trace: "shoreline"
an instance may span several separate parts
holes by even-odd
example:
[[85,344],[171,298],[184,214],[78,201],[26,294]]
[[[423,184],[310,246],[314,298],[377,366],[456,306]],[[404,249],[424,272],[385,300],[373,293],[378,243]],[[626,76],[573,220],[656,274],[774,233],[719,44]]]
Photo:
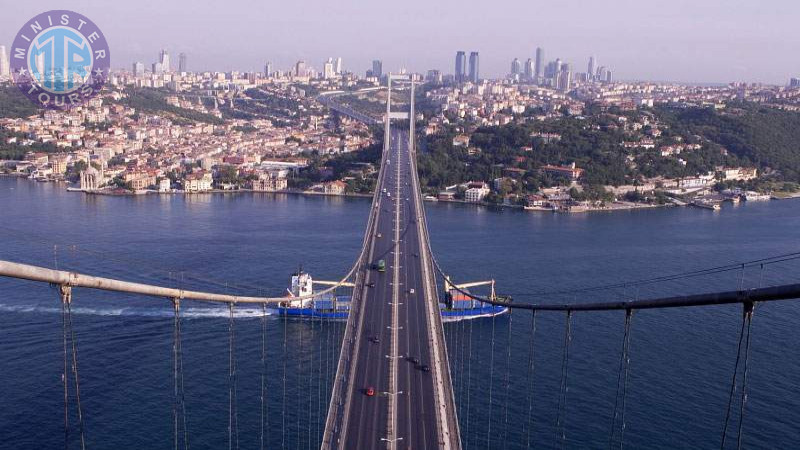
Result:
[[[627,202],[613,202],[610,206],[596,207],[577,207],[569,209],[557,209],[541,207],[527,207],[520,205],[496,204],[481,202],[468,202],[464,200],[456,200],[428,199],[422,198],[424,202],[453,204],[499,210],[510,209],[524,212],[557,214],[571,214],[626,211],[694,206],[689,203],[684,204],[668,203],[659,205],[653,204],[639,204]],[[291,189],[276,191],[261,191],[250,189],[241,189],[229,190],[215,189],[199,192],[187,192],[180,190],[173,190],[166,192],[161,192],[153,190],[132,191],[122,190],[108,190],[86,191],[73,187],[67,187],[65,191],[87,195],[119,197],[129,197],[147,195],[185,195],[189,196],[198,195],[243,194],[283,194],[305,196],[338,197],[345,198],[372,198],[375,194],[353,193],[338,194]],[[783,200],[800,199],[800,192],[779,196],[772,195],[770,200]],[[21,174],[9,173],[0,173],[0,177],[23,178],[33,182],[39,182]],[[57,182],[62,185],[65,182]]]

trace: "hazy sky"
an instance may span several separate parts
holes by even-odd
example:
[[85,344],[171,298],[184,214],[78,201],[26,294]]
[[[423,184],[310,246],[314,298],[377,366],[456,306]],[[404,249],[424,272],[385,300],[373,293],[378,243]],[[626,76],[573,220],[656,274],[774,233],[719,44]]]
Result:
[[18,29],[35,14],[53,9],[71,9],[87,16],[102,28],[112,49],[112,66],[129,68],[132,61],[154,62],[161,47],[171,52],[176,65],[178,52],[187,52],[190,70],[262,70],[264,61],[272,60],[276,69],[289,67],[300,58],[319,70],[327,56],[342,56],[345,69],[363,74],[373,58],[383,59],[385,71],[402,67],[421,72],[433,67],[452,74],[456,50],[481,52],[481,76],[492,77],[506,75],[514,56],[524,60],[532,56],[537,45],[544,48],[547,60],[558,57],[573,64],[574,70],[585,71],[589,55],[595,55],[599,64],[613,68],[616,78],[704,82],[756,81],[785,84],[790,76],[800,76],[800,0],[499,0],[478,2],[470,0],[404,0],[399,2],[347,0],[279,1],[260,0],[38,0],[34,2],[6,1],[0,16],[0,42],[9,47]]

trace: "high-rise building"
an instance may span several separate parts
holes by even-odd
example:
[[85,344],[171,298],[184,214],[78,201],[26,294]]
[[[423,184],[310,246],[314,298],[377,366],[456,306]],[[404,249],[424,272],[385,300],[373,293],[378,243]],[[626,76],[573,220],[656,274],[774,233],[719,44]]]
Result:
[[542,77],[544,69],[544,51],[541,47],[537,47],[535,55],[535,76],[537,79]]
[[517,58],[514,58],[514,59],[511,64],[511,69],[510,73],[512,76],[515,75],[520,75],[522,72],[522,65],[521,61]]
[[169,54],[166,50],[162,49],[159,56],[159,62],[161,66],[161,70],[164,72],[169,72],[171,69],[170,62],[170,58]]
[[179,72],[183,73],[188,72],[187,67],[187,55],[184,53],[180,53],[179,56]]
[[372,63],[372,76],[376,77],[377,78],[381,78],[383,74],[382,69],[382,61],[380,60],[373,60]]
[[593,79],[595,71],[595,60],[594,56],[591,56],[588,61],[587,74],[589,80]]
[[6,77],[10,76],[10,64],[6,50],[5,46],[0,45],[0,77]]
[[272,63],[268,61],[268,62],[265,63],[264,70],[264,76],[267,78],[269,78],[273,72],[272,67]]
[[609,83],[613,82],[613,71],[610,69],[608,69],[606,73],[605,80],[605,81]]
[[342,65],[343,65],[341,57],[337,57],[335,61],[335,65],[334,69],[335,73],[340,74],[341,74],[343,69]]
[[325,79],[329,79],[334,77],[335,76],[334,65],[332,58],[330,58],[324,63],[323,70],[323,78]]
[[569,64],[563,64],[560,71],[557,73],[557,77],[556,88],[561,91],[566,92],[571,89],[571,77],[572,75]]
[[469,80],[473,83],[479,83],[479,53],[475,51],[470,53],[469,64]]
[[455,81],[459,83],[464,82],[466,77],[466,55],[464,51],[458,51],[456,55],[455,66]]
[[294,73],[295,77],[302,77],[307,76],[307,69],[305,61],[301,60],[296,63],[295,67],[295,71]]
[[531,80],[534,78],[535,72],[535,64],[533,60],[534,59],[528,58],[525,63],[524,68],[524,74],[526,79]]
[[163,67],[161,63],[159,62],[154,62],[156,63],[152,63],[152,69],[151,69],[153,74],[162,74],[163,72]]
[[427,81],[434,84],[442,84],[443,80],[443,79],[442,75],[440,71],[435,69],[431,69],[433,70],[428,70],[426,77],[426,81]]
[[144,75],[145,71],[145,67],[143,63],[141,62],[137,62],[133,63],[133,73],[134,77],[139,77]]
[[791,78],[789,84],[790,87],[800,87],[800,78]]

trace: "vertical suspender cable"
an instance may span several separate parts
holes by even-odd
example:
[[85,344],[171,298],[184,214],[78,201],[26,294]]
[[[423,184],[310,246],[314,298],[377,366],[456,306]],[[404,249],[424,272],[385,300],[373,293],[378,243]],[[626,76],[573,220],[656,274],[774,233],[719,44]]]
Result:
[[[567,381],[568,371],[569,351],[571,340],[571,323],[572,311],[568,310],[566,314],[564,343],[562,361],[561,383],[560,388],[556,427],[558,435],[556,440],[560,440],[562,449],[566,447],[566,431],[565,427],[566,411],[566,405],[568,385]],[[562,417],[563,410],[563,419]]]
[[504,416],[503,449],[506,449],[509,438],[508,419],[508,403],[509,399],[510,377],[511,344],[512,328],[512,318],[510,313],[508,317],[507,343],[506,366],[505,382],[504,411]]
[[283,312],[283,361],[282,384],[282,402],[281,429],[282,433],[281,442],[281,448],[286,449],[286,383],[287,361],[287,329],[288,325],[287,321],[288,309],[288,301]]
[[531,315],[531,326],[528,369],[529,385],[527,391],[528,409],[526,433],[526,448],[531,449],[531,437],[533,430],[534,419],[533,412],[534,382],[535,376],[534,378],[535,361],[534,363],[536,320],[536,311],[534,308]]
[[745,305],[745,319],[747,323],[747,337],[745,343],[745,353],[742,380],[742,388],[740,404],[739,419],[737,438],[737,449],[741,450],[742,446],[742,432],[747,396],[747,382],[749,355],[751,332],[751,328],[754,309],[754,304],[748,301]]
[[465,435],[466,450],[468,450],[470,441],[470,429],[471,401],[471,395],[472,391],[471,388],[472,382],[471,369],[472,353],[473,331],[473,321],[469,319],[469,335],[467,353],[467,379],[466,400]]
[[489,376],[490,380],[488,400],[488,412],[487,435],[486,440],[487,448],[492,448],[491,443],[491,433],[493,414],[492,402],[493,398],[493,371],[494,359],[495,337],[495,328],[496,316],[492,316],[492,332],[491,339],[490,362],[490,372]]
[[737,352],[732,377],[731,384],[722,434],[720,448],[724,449],[726,440],[732,405],[737,384],[737,378],[743,340],[746,329],[747,315],[743,313],[742,323],[737,346]]
[[295,396],[296,414],[296,441],[295,446],[298,450],[302,448],[301,439],[301,413],[304,408],[303,408],[301,399],[303,398],[301,395],[302,389],[302,372],[305,344],[303,335],[304,324],[302,314],[298,319],[299,331],[299,352],[296,356],[297,360],[297,371],[295,377],[295,384],[297,391]]
[[178,331],[179,309],[179,299],[173,299],[174,314],[173,327],[173,378],[174,383],[173,416],[173,431],[174,449],[178,450],[179,443],[178,410],[179,405],[178,376]]
[[260,398],[261,402],[260,438],[260,450],[264,450],[266,438],[266,429],[269,429],[265,425],[268,419],[266,397],[266,389],[265,385],[266,381],[266,339],[267,317],[267,306],[265,302],[262,306],[261,329],[261,394]]
[[237,380],[235,352],[234,306],[234,303],[229,303],[229,449],[234,448],[239,449],[238,430],[237,393]]
[[613,447],[614,439],[617,428],[616,426],[617,422],[619,402],[620,393],[622,388],[622,379],[625,366],[626,352],[630,315],[629,310],[626,311],[624,330],[620,353],[617,382],[616,384],[615,399],[612,414],[611,430],[609,434],[609,449]]
[[72,371],[74,379],[76,398],[77,414],[79,426],[81,449],[85,450],[85,433],[80,394],[77,359],[77,344],[72,322],[71,309],[71,300],[67,302],[67,321],[71,340],[72,354]]
[[67,302],[62,293],[62,326],[63,348],[63,369],[62,380],[64,388],[64,429],[65,447],[66,447],[69,431],[69,405],[68,382],[69,378],[68,365],[68,350],[67,341],[68,337],[67,328]]
[[622,450],[624,443],[624,437],[626,429],[626,414],[627,396],[630,367],[631,326],[632,316],[633,311],[627,308],[626,313],[625,333],[626,339],[624,348],[625,368],[622,396],[621,428],[620,433],[620,443],[619,448]]

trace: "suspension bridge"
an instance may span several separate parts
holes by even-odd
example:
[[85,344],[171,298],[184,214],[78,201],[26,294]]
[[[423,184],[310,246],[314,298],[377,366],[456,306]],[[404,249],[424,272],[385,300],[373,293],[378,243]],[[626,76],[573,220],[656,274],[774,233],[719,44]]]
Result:
[[[613,409],[610,414],[609,448],[624,447],[634,318],[636,311],[739,304],[741,317],[725,411],[718,430],[720,447],[743,446],[752,323],[757,304],[800,298],[800,283],[745,288],[743,282],[731,290],[688,295],[647,298],[614,295],[609,301],[552,303],[512,302],[506,297],[477,295],[447,281],[448,286],[473,299],[510,308],[530,317],[530,329],[518,338],[528,342],[526,389],[519,397],[510,392],[511,321],[509,317],[505,346],[496,339],[498,318],[492,316],[489,335],[473,337],[474,320],[457,322],[462,332],[447,334],[440,318],[437,277],[448,279],[431,251],[416,162],[414,119],[414,84],[410,82],[411,111],[393,112],[389,94],[384,122],[384,153],[361,247],[352,269],[339,281],[320,291],[293,299],[316,298],[346,287],[353,289],[348,321],[340,323],[332,338],[340,342],[338,358],[324,357],[325,364],[336,362],[330,386],[321,379],[316,384],[316,404],[310,396],[296,415],[297,447],[332,449],[394,448],[531,448],[536,446],[534,384],[536,377],[537,317],[544,313],[563,314],[560,379],[553,440],[544,445],[567,447],[569,378],[575,315],[617,310],[624,315]],[[63,362],[64,429],[81,449],[87,447],[85,416],[78,365],[78,347],[72,316],[73,296],[78,289],[92,289],[168,299],[173,315],[173,448],[189,448],[190,438],[184,377],[182,313],[187,302],[209,302],[227,305],[229,342],[228,448],[239,448],[239,434],[235,310],[246,305],[257,305],[262,311],[262,364],[267,365],[266,318],[268,306],[286,303],[286,297],[247,296],[141,283],[0,260],[0,276],[56,285],[61,302]],[[800,258],[800,253],[788,253],[778,256],[640,280],[561,291],[537,292],[537,297],[567,296],[573,298],[590,292],[632,291],[642,286],[727,273],[764,272],[770,266]],[[488,366],[488,388],[479,395],[488,397],[488,420],[479,424],[473,419],[476,400],[471,372],[480,370],[472,365]],[[286,398],[287,342],[283,334],[283,402],[281,447],[289,447],[290,432],[286,412],[287,404],[302,400]],[[262,373],[260,447],[267,448],[265,424],[269,419],[264,403],[267,394]],[[490,361],[475,361],[472,347],[484,340],[490,347]],[[313,358],[304,370],[322,372],[322,349],[315,364]],[[392,128],[392,120],[408,120],[408,130]],[[514,424],[524,431],[513,435],[523,442],[508,442]],[[393,82],[404,83],[403,77],[389,76],[389,92]],[[505,373],[496,374],[496,364],[504,359]],[[524,412],[512,416],[513,403]],[[385,271],[377,269],[378,260],[385,261]],[[313,392],[312,375],[308,375],[309,392]],[[470,394],[460,398],[455,391]]]

